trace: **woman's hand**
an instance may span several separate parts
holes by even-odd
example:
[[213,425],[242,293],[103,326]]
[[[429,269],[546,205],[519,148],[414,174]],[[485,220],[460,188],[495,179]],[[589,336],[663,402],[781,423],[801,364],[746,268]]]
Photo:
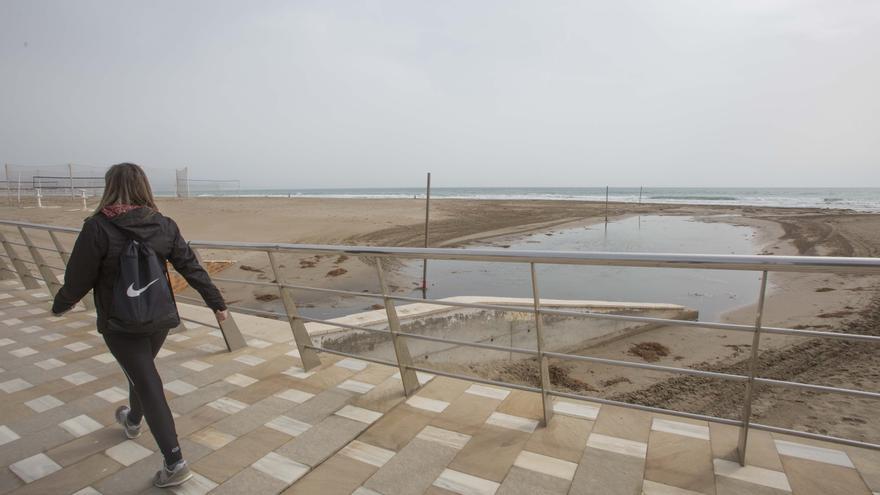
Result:
[[221,323],[226,320],[229,316],[228,310],[217,310],[219,311],[215,311],[215,315],[218,322],[219,323]]

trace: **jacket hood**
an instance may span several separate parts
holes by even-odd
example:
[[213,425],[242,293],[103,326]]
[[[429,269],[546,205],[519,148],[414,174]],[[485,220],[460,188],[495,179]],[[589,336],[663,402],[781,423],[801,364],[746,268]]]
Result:
[[121,230],[137,239],[142,240],[150,238],[160,232],[162,228],[162,215],[156,211],[148,207],[140,207],[135,209],[119,214],[109,218],[102,213],[105,219],[112,223]]

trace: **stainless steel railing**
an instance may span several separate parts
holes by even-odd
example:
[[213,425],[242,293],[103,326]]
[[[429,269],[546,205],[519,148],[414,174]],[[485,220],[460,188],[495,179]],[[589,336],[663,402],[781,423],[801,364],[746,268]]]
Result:
[[[876,344],[880,343],[880,336],[764,326],[762,321],[769,273],[774,272],[880,274],[880,258],[619,253],[445,249],[252,243],[241,242],[191,241],[193,250],[224,250],[266,253],[275,278],[272,282],[221,277],[213,277],[214,282],[273,287],[279,291],[285,313],[232,306],[231,310],[247,314],[284,319],[288,321],[305,370],[321,365],[319,353],[328,353],[399,367],[405,395],[411,395],[419,388],[418,371],[542,394],[544,424],[553,418],[552,397],[562,397],[726,424],[741,427],[738,448],[740,462],[745,465],[745,455],[750,429],[779,433],[879,450],[880,444],[760,424],[752,421],[751,407],[756,385],[778,386],[824,393],[833,393],[878,400],[880,393],[759,377],[757,366],[761,335],[774,334],[811,338],[848,340]],[[759,271],[761,275],[755,323],[750,325],[705,321],[696,321],[556,309],[542,306],[535,266],[542,264],[551,264]],[[543,315],[552,315],[746,332],[753,334],[748,373],[743,375],[554,352],[544,349]],[[738,420],[623,402],[609,399],[553,390],[549,374],[549,358],[568,360],[741,382],[745,384],[742,411]],[[529,264],[533,303],[529,306],[473,303],[407,297],[393,294],[386,283],[387,263],[389,259],[432,260],[457,260]],[[482,309],[533,314],[537,348],[530,349],[428,336],[401,331],[396,301],[429,303],[442,306]],[[502,382],[414,365],[407,343],[408,338],[534,356],[538,361],[541,379],[538,386]],[[46,263],[39,251],[54,251],[66,265],[69,255],[56,234],[76,234],[76,229],[1,220],[0,225],[16,229],[24,242],[9,241],[0,228],[0,241],[6,253],[0,255],[0,272],[17,276],[27,288],[39,287],[40,278],[30,273],[27,264],[35,265],[53,295],[59,285],[54,272],[63,269]],[[323,254],[355,256],[373,261],[380,291],[376,293],[314,287],[288,282],[284,277],[278,257],[284,254]],[[389,328],[381,329],[304,316],[299,313],[294,290],[379,299],[384,303]],[[320,323],[350,330],[383,334],[391,338],[396,361],[358,355],[314,345],[305,326],[307,322]],[[220,327],[230,351],[246,345],[234,321],[231,317]],[[36,245],[26,231],[47,231],[55,248]],[[31,260],[21,257],[13,246],[24,246],[32,256]],[[202,304],[198,299],[178,295],[179,300]],[[12,263],[11,269],[4,258]]]

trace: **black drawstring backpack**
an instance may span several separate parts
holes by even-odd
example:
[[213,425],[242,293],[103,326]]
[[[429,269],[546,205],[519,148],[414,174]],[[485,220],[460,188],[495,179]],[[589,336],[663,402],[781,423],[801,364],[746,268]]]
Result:
[[119,267],[117,277],[112,290],[112,304],[108,314],[108,325],[110,330],[130,334],[148,334],[178,326],[180,320],[165,263],[147,243],[113,224],[118,230],[127,236],[128,240],[119,256]]

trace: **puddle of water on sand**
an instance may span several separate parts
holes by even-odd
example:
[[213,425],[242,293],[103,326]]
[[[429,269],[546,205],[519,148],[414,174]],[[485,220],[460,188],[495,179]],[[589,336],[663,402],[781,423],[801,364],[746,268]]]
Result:
[[[756,301],[760,273],[722,270],[598,267],[559,265],[537,265],[540,292],[543,298],[672,303],[684,305],[699,310],[701,320],[717,320],[723,312]],[[476,246],[476,248],[496,248],[500,245],[509,245],[509,249],[626,252],[727,254],[755,254],[754,229],[720,222],[703,222],[690,217],[651,215],[609,222],[607,229],[601,224],[530,235],[511,242],[496,241],[493,245]],[[440,298],[458,295],[486,295],[520,297],[532,297],[528,265],[522,264],[448,261],[430,261],[428,268],[428,298]],[[413,262],[403,271],[413,282],[421,279],[421,262]],[[411,296],[420,297],[422,291],[414,290]]]
[[[699,310],[701,320],[718,320],[722,312],[754,302],[757,298],[760,273],[718,270],[670,269],[537,265],[540,290],[543,298],[668,303],[680,304]],[[754,254],[758,249],[753,228],[718,222],[703,222],[692,217],[651,215],[624,219],[589,227],[570,228],[524,236],[511,241],[499,240],[470,247],[477,249],[498,248],[502,246],[519,250],[547,250],[720,254]],[[523,264],[446,261],[429,261],[427,298],[441,298],[459,295],[480,295],[518,297],[532,297],[528,265]],[[324,319],[337,317],[367,310],[369,305],[378,301],[362,298],[347,297],[313,307],[299,309],[305,316]],[[405,264],[396,280],[403,287],[417,287],[421,282],[422,264],[418,261]],[[413,289],[407,296],[422,297],[421,290]]]

